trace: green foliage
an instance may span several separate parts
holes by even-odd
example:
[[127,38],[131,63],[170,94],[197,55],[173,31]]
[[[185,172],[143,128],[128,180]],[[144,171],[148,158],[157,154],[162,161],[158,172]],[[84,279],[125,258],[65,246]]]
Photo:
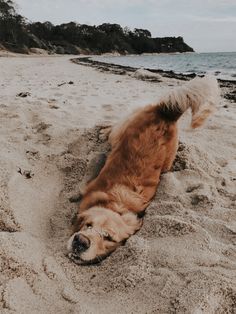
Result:
[[10,0],[0,0],[0,18],[2,19],[7,18],[11,16],[14,16],[15,14],[15,10],[13,4],[14,3]]
[[98,26],[92,26],[83,24],[79,24],[75,22],[66,23],[56,26],[49,22],[43,22],[27,23],[24,17],[16,13],[14,8],[14,4],[12,0],[0,0],[0,42],[9,49],[17,51],[21,50],[25,50],[32,47],[37,48],[43,48],[52,52],[73,54],[78,53],[81,49],[87,52],[94,53],[118,52],[123,54],[128,53],[141,53],[189,51],[193,51],[192,48],[185,44],[182,37],[152,38],[151,34],[148,30],[135,28],[133,32],[127,27],[123,28],[118,24],[105,23]]
[[28,41],[28,36],[26,26],[25,18],[15,12],[13,1],[9,0],[0,0],[0,41],[8,48],[15,51],[21,51],[24,47],[24,46]]

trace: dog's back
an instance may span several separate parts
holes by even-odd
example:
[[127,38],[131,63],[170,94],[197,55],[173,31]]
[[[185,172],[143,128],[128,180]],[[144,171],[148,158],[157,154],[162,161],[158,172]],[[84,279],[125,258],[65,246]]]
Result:
[[170,170],[175,157],[178,143],[177,125],[177,121],[184,112],[190,107],[192,111],[192,128],[199,127],[214,110],[214,105],[217,101],[218,95],[218,89],[216,80],[212,78],[198,78],[188,83],[182,87],[176,89],[164,98],[157,104],[148,106],[137,113],[122,126],[111,134],[112,150],[105,164],[98,177],[88,185],[80,206],[81,210],[97,205],[101,205],[121,213],[126,211],[141,212],[145,209],[155,193],[159,180],[161,172]]

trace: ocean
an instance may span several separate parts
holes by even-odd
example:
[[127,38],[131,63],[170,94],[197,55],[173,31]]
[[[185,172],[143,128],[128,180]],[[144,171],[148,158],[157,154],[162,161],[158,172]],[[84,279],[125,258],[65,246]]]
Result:
[[236,52],[221,52],[217,53],[187,53],[165,54],[143,55],[112,56],[99,56],[93,57],[94,60],[126,66],[141,68],[156,69],[167,70],[171,70],[177,73],[189,74],[192,73],[201,74],[205,74],[209,73],[214,75],[221,79],[228,80],[236,80]]

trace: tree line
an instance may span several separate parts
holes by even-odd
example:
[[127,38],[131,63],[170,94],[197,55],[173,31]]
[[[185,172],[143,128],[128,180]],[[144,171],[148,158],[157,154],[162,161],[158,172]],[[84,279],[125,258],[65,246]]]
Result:
[[122,28],[119,24],[104,23],[98,26],[94,26],[72,22],[59,25],[54,25],[50,22],[31,22],[16,12],[13,0],[0,0],[0,43],[8,49],[13,51],[26,53],[32,48],[39,48],[44,49],[51,53],[73,54],[86,53],[100,54],[105,53],[118,52],[122,54],[133,54],[164,52],[179,52],[194,51],[184,41],[182,37],[175,37],[153,38],[148,30],[135,28],[133,31],[126,27]]

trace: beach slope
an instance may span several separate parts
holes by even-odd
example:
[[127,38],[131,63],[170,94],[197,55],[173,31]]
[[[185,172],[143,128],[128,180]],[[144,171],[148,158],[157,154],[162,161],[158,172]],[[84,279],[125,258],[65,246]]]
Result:
[[[158,76],[158,80],[143,81],[125,72],[115,74],[70,62],[69,57],[0,57],[0,85],[1,89],[0,108],[0,171],[0,312],[4,314],[17,313],[59,313],[63,314],[70,313],[162,313],[234,313],[236,306],[236,142],[235,130],[236,107],[234,102],[223,98],[216,112],[202,129],[192,131],[188,130],[190,115],[186,114],[180,121],[180,143],[177,157],[171,172],[162,175],[160,185],[153,201],[147,210],[142,229],[100,265],[85,267],[74,264],[66,255],[66,244],[71,232],[71,221],[77,210],[80,191],[86,182],[97,174],[109,149],[106,139],[100,133],[101,126],[115,123],[134,109],[155,101],[162,95],[176,86],[184,84],[182,80]],[[227,83],[222,89],[222,96],[228,92]]]

